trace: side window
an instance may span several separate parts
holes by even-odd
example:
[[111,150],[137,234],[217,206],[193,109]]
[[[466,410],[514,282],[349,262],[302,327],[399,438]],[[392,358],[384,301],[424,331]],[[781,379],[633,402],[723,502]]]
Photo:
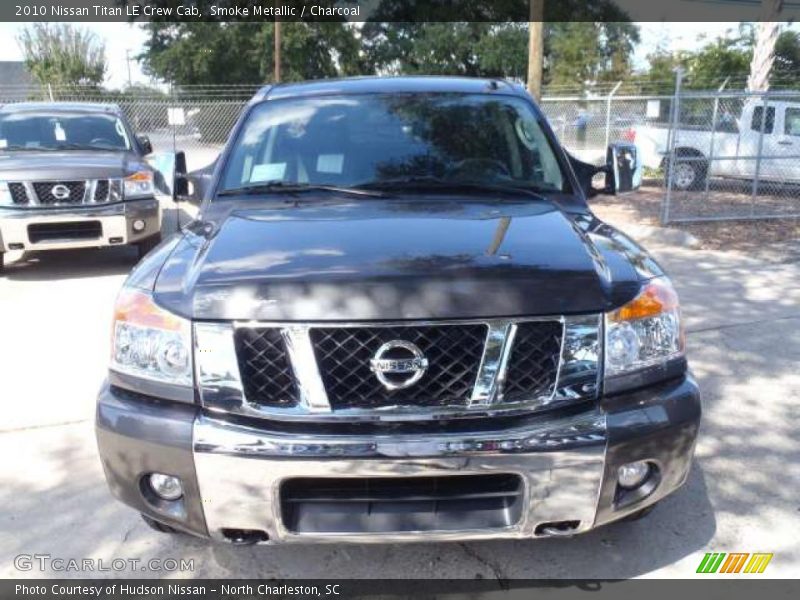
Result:
[[787,108],[785,114],[785,119],[784,134],[792,136],[800,136],[800,108]]
[[[763,113],[763,106],[754,107],[751,123],[751,129],[758,132],[761,132]],[[773,133],[775,114],[775,107],[768,107],[764,124],[764,133],[769,134]]]

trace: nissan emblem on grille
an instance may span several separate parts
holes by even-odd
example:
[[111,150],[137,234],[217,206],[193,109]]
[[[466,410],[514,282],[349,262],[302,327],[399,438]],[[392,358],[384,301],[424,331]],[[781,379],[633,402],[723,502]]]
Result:
[[[375,374],[380,383],[388,390],[398,390],[410,387],[421,379],[428,367],[428,360],[423,354],[419,347],[410,342],[402,340],[392,340],[382,345],[370,361],[370,368]],[[398,375],[410,375],[407,377],[395,377]]]
[[70,189],[66,185],[62,184],[55,184],[51,189],[51,193],[53,197],[59,200],[67,200],[70,196]]

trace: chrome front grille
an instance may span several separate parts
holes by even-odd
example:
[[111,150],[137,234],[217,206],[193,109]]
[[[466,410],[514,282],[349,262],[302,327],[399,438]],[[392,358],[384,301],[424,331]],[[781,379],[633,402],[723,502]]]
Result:
[[[246,415],[280,419],[340,420],[383,418],[405,419],[480,415],[485,413],[524,412],[597,396],[600,356],[600,317],[593,315],[576,317],[484,321],[365,324],[196,323],[196,368],[202,403],[209,408]],[[420,353],[425,366],[388,353],[385,360],[376,358],[383,348],[399,341],[412,344]],[[390,369],[379,379],[376,369]],[[422,375],[417,379],[410,376],[421,369]],[[395,367],[414,371],[391,371]],[[394,376],[403,381],[396,386]]]
[[553,393],[560,360],[560,351],[563,334],[563,328],[560,323],[546,322],[530,322],[517,325],[509,358],[502,391],[503,398],[507,401],[522,400],[526,398],[548,396]]
[[12,196],[13,204],[21,206],[67,206],[105,203],[118,201],[122,200],[122,179],[90,179],[88,180],[37,181],[29,181],[9,182],[8,186]]
[[259,405],[278,407],[295,406],[299,400],[298,392],[292,372],[284,340],[279,329],[273,328],[258,329],[252,328],[240,328],[235,333],[236,354],[246,397]]
[[20,182],[12,182],[8,184],[8,185],[12,198],[13,203],[16,205],[25,205],[29,203],[28,193],[24,184]]
[[71,204],[82,203],[88,186],[86,181],[75,181],[41,182],[37,181],[32,184],[37,198],[42,205],[63,204]]
[[[458,325],[439,325],[341,328],[337,327],[312,328],[310,334],[321,377],[332,409],[357,408],[373,409],[388,406],[465,406],[469,403],[478,373],[488,326],[481,324]],[[393,340],[403,340],[413,343],[423,352],[430,365],[419,382],[405,389],[387,390],[376,377],[369,364],[380,347]]]

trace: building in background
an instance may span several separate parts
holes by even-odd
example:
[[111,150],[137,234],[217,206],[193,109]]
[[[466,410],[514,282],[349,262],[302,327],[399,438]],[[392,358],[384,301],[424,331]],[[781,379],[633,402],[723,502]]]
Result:
[[2,98],[2,102],[7,102],[17,100],[26,100],[30,87],[34,85],[34,79],[28,71],[23,61],[0,61],[0,87],[3,91]]

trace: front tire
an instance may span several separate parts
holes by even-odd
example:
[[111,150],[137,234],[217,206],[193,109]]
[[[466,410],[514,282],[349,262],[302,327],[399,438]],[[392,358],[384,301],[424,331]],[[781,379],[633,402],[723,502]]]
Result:
[[652,512],[657,504],[653,504],[648,506],[621,519],[622,522],[633,522],[638,521],[644,518]]
[[704,186],[707,175],[707,167],[700,160],[682,161],[680,156],[671,170],[669,160],[665,161],[664,168],[665,185],[669,185],[668,179],[671,173],[672,179],[672,189],[682,191],[697,190]]
[[162,235],[160,232],[156,234],[145,239],[135,243],[138,251],[138,257],[140,260],[159,244],[162,240]]
[[170,526],[155,520],[148,516],[142,513],[141,516],[144,522],[153,530],[162,533],[174,535],[175,534],[181,534],[181,531]]

